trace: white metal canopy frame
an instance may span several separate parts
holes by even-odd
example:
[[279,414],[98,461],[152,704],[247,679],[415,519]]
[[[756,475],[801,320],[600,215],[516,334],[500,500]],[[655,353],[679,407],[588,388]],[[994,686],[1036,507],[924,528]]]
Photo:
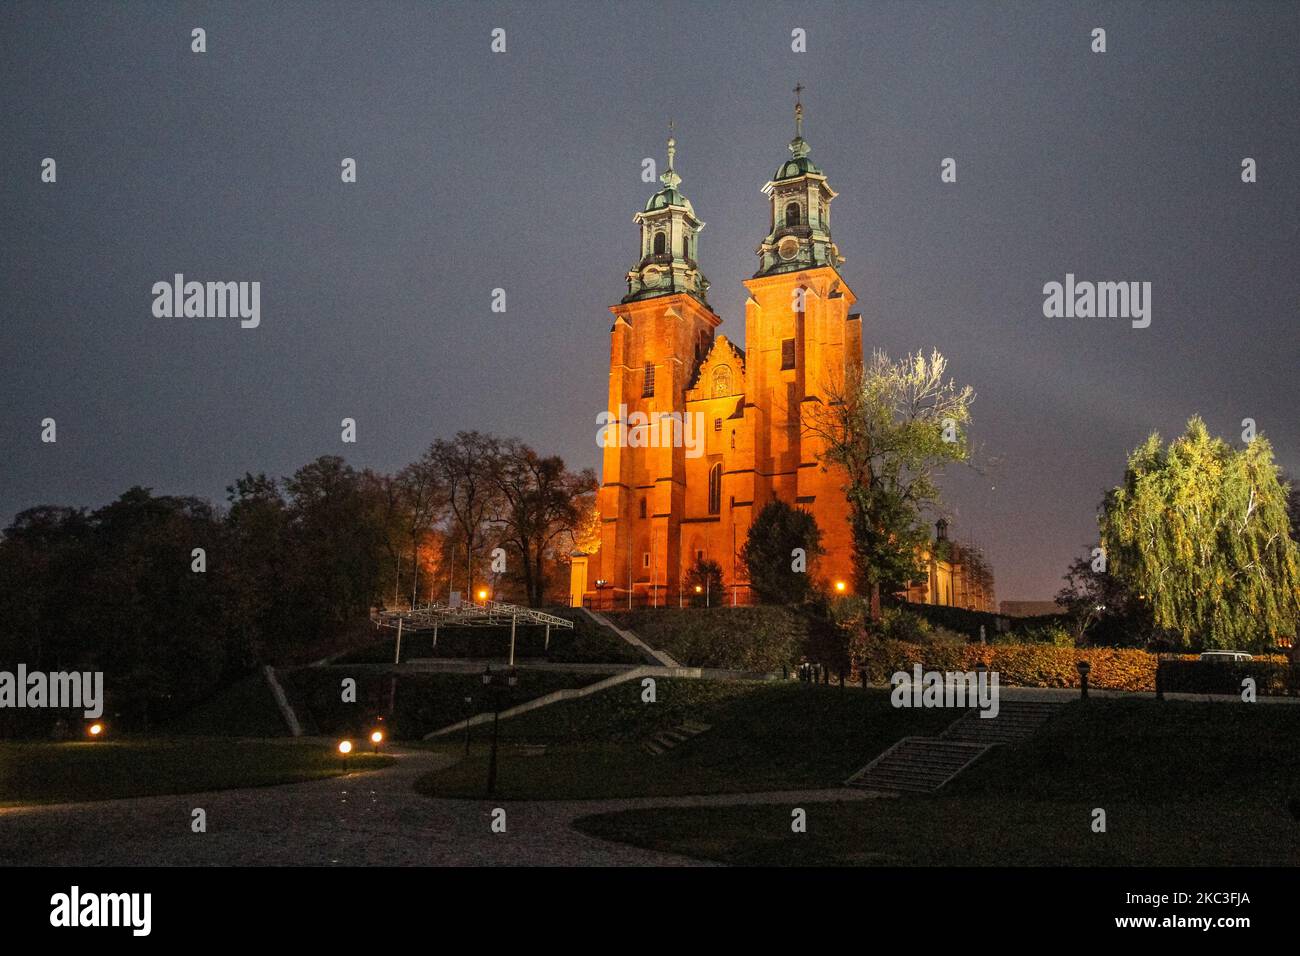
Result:
[[433,645],[436,649],[438,630],[443,627],[501,627],[509,625],[511,630],[509,660],[510,667],[514,665],[516,628],[520,625],[546,626],[545,646],[549,648],[549,634],[552,627],[574,629],[574,623],[570,620],[530,608],[496,601],[487,601],[480,604],[467,603],[455,606],[435,602],[403,610],[381,610],[371,618],[377,625],[397,629],[397,638],[394,663],[400,663],[401,639],[404,631],[433,632]]

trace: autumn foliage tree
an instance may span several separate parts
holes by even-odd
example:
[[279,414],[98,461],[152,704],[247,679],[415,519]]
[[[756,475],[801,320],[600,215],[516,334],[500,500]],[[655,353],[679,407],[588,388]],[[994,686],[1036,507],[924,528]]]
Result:
[[1300,553],[1292,537],[1287,510],[1288,487],[1280,482],[1269,442],[1259,435],[1240,450],[1210,435],[1201,418],[1192,417],[1183,436],[1164,447],[1154,433],[1130,455],[1123,483],[1107,494],[1100,521],[1109,570],[1150,607],[1153,623],[1184,647],[1266,650],[1281,638],[1294,635],[1300,612]]
[[859,592],[872,595],[873,617],[878,617],[880,593],[896,591],[920,576],[919,557],[929,538],[922,515],[939,504],[938,473],[945,464],[969,459],[968,427],[974,392],[947,379],[947,360],[936,349],[928,357],[920,351],[895,362],[878,350],[863,368],[849,371],[842,382],[826,383],[826,400],[811,417],[810,432],[824,441],[823,461],[840,466],[847,475],[846,493],[851,512],[856,582]]

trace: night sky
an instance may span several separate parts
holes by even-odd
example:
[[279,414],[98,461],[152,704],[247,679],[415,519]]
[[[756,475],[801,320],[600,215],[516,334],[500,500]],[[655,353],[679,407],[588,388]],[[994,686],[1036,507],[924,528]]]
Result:
[[[576,467],[599,465],[595,420],[607,397],[609,312],[638,253],[633,215],[656,187],[640,181],[642,158],[662,160],[668,119],[676,120],[681,187],[705,223],[699,254],[725,334],[743,343],[743,289],[769,221],[761,188],[788,153],[795,82],[805,84],[805,136],[836,191],[831,224],[863,317],[866,350],[942,349],[956,378],[978,390],[973,431],[983,473],[957,469],[944,480],[955,536],[990,553],[1000,599],[1050,598],[1071,558],[1096,544],[1095,508],[1105,488],[1120,481],[1126,454],[1154,428],[1168,438],[1198,411],[1215,433],[1239,442],[1242,418],[1253,417],[1286,468],[1300,472],[1297,217],[1300,207],[1300,3],[1043,4],[851,4],[7,3],[0,7],[0,355],[0,522],[39,502],[99,506],[134,484],[224,501],[224,487],[247,470],[283,475],[321,454],[344,454],[352,464],[396,471],[437,438],[472,428],[520,437]],[[195,280],[261,281],[261,327],[243,330],[236,319],[155,319],[151,286],[180,272]],[[1153,323],[1043,317],[1043,284],[1077,278],[1152,282]],[[359,443],[340,443],[341,418],[357,419]],[[358,160],[358,183],[340,183],[342,158]],[[1242,157],[1258,160],[1258,183],[1241,183]],[[958,183],[940,183],[942,158],[957,159]],[[40,442],[40,421],[57,419],[58,444]],[[189,52],[194,26],[207,30],[207,54]],[[1092,28],[1106,28],[1108,53],[1090,52]],[[57,184],[40,182],[42,158],[57,160]],[[790,51],[793,28],[808,30],[808,53]],[[489,52],[494,27],[506,29],[507,54]],[[489,310],[495,287],[507,290],[507,313]]]

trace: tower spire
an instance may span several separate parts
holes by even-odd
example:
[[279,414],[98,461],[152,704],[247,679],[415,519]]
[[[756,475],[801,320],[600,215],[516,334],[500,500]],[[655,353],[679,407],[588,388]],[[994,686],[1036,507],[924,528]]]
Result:
[[681,183],[681,179],[676,172],[674,167],[676,151],[676,142],[674,134],[675,122],[670,118],[669,125],[669,136],[667,142],[667,166],[665,171],[660,177],[661,181],[670,189],[674,189]]
[[797,158],[806,157],[811,151],[810,147],[802,135],[803,111],[801,95],[805,88],[800,81],[792,91],[796,94],[795,117],[796,134],[789,147],[792,154]]

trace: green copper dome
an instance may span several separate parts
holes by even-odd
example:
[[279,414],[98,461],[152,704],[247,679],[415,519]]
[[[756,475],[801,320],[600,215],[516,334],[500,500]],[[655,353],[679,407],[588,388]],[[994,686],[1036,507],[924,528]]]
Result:
[[682,194],[674,188],[666,187],[650,197],[644,210],[648,212],[672,206],[684,206],[689,204]]
[[792,158],[784,162],[778,169],[773,177],[773,181],[779,181],[796,178],[808,174],[821,174],[821,170],[805,155]]

